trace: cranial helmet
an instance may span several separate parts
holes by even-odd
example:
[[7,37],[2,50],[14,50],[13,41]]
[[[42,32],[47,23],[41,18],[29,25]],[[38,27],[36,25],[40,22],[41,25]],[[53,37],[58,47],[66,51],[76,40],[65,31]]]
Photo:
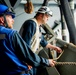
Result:
[[43,13],[47,14],[51,16],[53,15],[53,13],[50,9],[50,8],[46,6],[42,6],[38,11],[35,12],[38,13]]
[[5,15],[3,14],[10,15],[12,16],[13,19],[15,16],[15,14],[13,10],[2,4],[0,4],[0,15]]

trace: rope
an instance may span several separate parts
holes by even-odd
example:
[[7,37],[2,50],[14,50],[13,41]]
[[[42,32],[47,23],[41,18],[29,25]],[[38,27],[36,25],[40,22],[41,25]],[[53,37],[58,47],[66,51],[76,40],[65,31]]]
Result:
[[[55,65],[76,65],[76,62],[56,62]],[[53,60],[57,60],[61,57],[62,53],[63,55],[64,49],[61,54],[56,58],[53,58]],[[46,52],[45,52],[47,56],[48,56]]]
[[56,58],[53,58],[53,60],[57,60],[61,57],[62,53],[63,55],[64,49],[61,54]]
[[76,65],[76,62],[56,62],[55,66],[56,65]]
[[[55,65],[76,65],[76,62],[56,62]],[[58,60],[61,56],[63,54],[64,50],[63,50],[61,54],[56,58],[52,59],[54,60]]]
[[[56,62],[55,65],[76,65],[76,62]],[[59,59],[64,52],[64,49],[61,54],[56,58],[53,58],[54,61],[55,59],[55,61]],[[47,55],[46,51],[44,51],[46,54],[49,59],[48,53]],[[66,47],[67,47],[67,46],[66,45]],[[53,55],[52,54],[52,56],[53,56]]]

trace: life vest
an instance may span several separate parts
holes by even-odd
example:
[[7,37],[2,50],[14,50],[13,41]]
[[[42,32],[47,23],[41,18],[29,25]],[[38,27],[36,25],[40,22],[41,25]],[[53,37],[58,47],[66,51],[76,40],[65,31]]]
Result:
[[39,45],[41,40],[41,34],[39,30],[39,26],[36,19],[34,18],[30,20],[33,20],[36,24],[36,31],[33,37],[32,36],[31,44],[31,48],[34,53],[39,49]]

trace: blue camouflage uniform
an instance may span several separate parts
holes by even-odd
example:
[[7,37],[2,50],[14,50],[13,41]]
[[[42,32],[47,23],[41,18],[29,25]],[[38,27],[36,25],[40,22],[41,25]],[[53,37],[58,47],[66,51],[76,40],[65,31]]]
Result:
[[29,47],[23,40],[16,30],[8,29],[10,28],[5,28],[5,27],[0,25],[0,34],[5,34],[5,38],[4,39],[0,39],[0,75],[20,75],[21,72],[24,71],[25,71],[25,73],[21,75],[28,75],[27,73],[28,69],[27,65],[24,63],[27,63],[35,67],[38,67],[43,65],[48,66],[49,66],[49,62],[48,59],[43,58],[38,56],[39,55],[34,54]]

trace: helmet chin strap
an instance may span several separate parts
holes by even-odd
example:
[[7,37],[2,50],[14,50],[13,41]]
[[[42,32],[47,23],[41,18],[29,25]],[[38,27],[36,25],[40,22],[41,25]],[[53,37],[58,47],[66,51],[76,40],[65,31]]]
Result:
[[3,15],[5,23],[6,24],[5,27],[8,28],[8,24],[6,19],[5,14]]

